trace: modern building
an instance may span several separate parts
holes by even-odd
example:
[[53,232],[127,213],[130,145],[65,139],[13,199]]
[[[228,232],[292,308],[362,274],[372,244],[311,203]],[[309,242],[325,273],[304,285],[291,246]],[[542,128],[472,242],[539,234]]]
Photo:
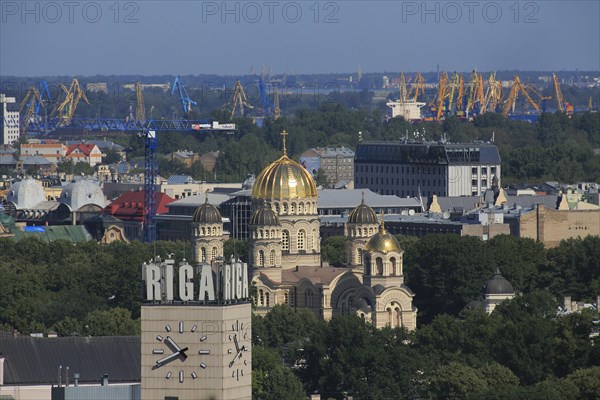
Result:
[[300,156],[300,162],[315,178],[319,170],[323,173],[327,181],[327,186],[332,187],[341,182],[353,182],[354,178],[354,152],[347,148],[342,147],[338,148],[312,148],[304,152]]
[[368,188],[377,193],[389,195],[432,198],[434,194],[440,196],[465,196],[478,195],[494,185],[499,186],[501,177],[501,162],[497,147],[490,144],[445,144],[402,141],[404,142],[380,142],[358,143],[354,169],[355,173],[354,182],[356,189]]
[[20,122],[19,105],[14,97],[9,97],[4,94],[0,93],[0,126],[2,130],[0,134],[0,145],[11,145],[19,140],[20,134]]

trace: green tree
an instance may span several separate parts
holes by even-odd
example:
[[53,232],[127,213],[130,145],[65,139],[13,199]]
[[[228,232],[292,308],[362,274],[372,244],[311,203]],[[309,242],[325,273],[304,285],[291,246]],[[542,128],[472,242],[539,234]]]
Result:
[[347,244],[347,237],[343,236],[332,236],[323,240],[321,244],[321,255],[324,260],[328,261],[333,264],[343,264],[347,262],[347,256],[346,252]]
[[140,320],[136,321],[132,320],[130,311],[119,307],[107,310],[97,310],[93,311],[87,315],[84,321],[84,326],[83,330],[86,335],[97,336],[134,336],[140,334]]
[[252,363],[253,371],[252,378],[252,386],[253,398],[263,400],[278,400],[282,399],[297,400],[303,400],[307,397],[300,381],[289,368],[285,367],[282,359],[275,349],[266,348],[262,346],[253,346]]

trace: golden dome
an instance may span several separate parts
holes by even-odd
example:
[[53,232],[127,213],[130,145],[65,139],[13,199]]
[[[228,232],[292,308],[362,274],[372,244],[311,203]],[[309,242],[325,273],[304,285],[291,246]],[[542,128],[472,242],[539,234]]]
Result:
[[375,212],[372,208],[365,204],[364,199],[364,191],[362,197],[361,204],[350,211],[348,218],[348,223],[363,224],[377,224],[378,222],[377,216]]
[[193,216],[193,222],[198,223],[210,224],[217,223],[222,223],[222,218],[221,214],[217,208],[213,205],[208,202],[208,194],[204,204],[197,208]]
[[284,143],[283,156],[272,163],[260,173],[255,182],[252,189],[252,197],[264,199],[281,199],[304,198],[317,197],[318,193],[313,177],[303,166],[287,157],[285,145],[285,135],[288,134],[284,131],[282,135],[284,139]]
[[365,247],[365,250],[371,252],[378,252],[387,253],[391,251],[401,252],[402,251],[398,242],[396,238],[385,230],[382,220],[378,232],[370,238]]

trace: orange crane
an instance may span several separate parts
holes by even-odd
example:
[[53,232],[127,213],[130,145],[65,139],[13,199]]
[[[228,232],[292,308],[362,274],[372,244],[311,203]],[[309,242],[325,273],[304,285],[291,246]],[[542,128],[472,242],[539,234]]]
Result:
[[431,102],[432,109],[435,113],[435,120],[439,121],[443,115],[444,107],[444,103],[446,99],[449,95],[449,78],[447,73],[443,72],[440,76],[438,90],[434,99],[432,103]]
[[[449,98],[448,101],[447,105],[446,110],[449,114],[450,113],[457,110],[453,110],[454,95],[457,88],[459,88],[460,82],[460,75],[457,71],[453,75],[451,80],[449,84],[450,88]],[[458,108],[458,103],[457,101],[456,108]]]
[[557,111],[565,112],[569,115],[573,115],[573,107],[570,103],[566,102],[563,96],[560,86],[559,80],[556,74],[553,73],[553,82],[555,97],[557,104]]
[[529,102],[534,108],[538,112],[540,112],[540,109],[536,102],[533,100],[527,92],[524,86],[521,84],[519,76],[515,76],[512,84],[511,85],[511,89],[505,102],[502,114],[505,118],[512,110],[513,114],[519,93],[522,93]]
[[464,78],[462,74],[460,74],[459,78],[458,93],[456,101],[456,114],[459,116],[463,116],[464,114]]

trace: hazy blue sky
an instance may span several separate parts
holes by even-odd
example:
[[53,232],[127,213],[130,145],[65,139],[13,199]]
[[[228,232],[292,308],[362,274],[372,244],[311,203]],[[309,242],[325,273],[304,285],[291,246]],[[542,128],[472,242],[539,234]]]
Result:
[[451,71],[520,69],[525,70],[600,70],[600,1],[427,1],[239,1],[83,1],[67,0],[30,2],[0,0],[0,74],[26,76],[42,75],[151,74],[245,74],[263,64],[273,67],[273,73],[283,73],[286,69],[298,73],[325,72],[356,72],[360,65],[365,72],[400,71],[433,71],[438,63],[441,69]]

